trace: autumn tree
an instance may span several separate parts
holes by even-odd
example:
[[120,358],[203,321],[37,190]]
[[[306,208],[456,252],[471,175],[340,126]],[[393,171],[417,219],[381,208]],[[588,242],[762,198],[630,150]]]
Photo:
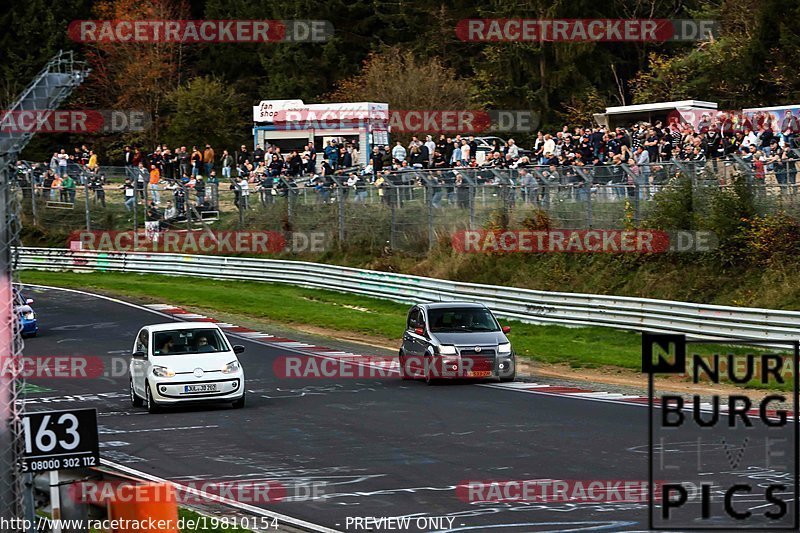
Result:
[[[186,46],[181,43],[171,42],[132,42],[109,42],[89,43],[86,55],[93,70],[85,94],[98,108],[107,107],[111,109],[135,109],[149,112],[153,119],[153,127],[146,138],[153,143],[158,139],[161,113],[166,95],[175,90],[180,84]],[[187,0],[103,0],[96,5],[93,14],[98,20],[182,20],[190,18]]]
[[398,47],[392,47],[380,53],[371,53],[364,62],[361,72],[357,75],[340,81],[326,99],[343,102],[371,101],[388,103],[391,109],[403,110],[426,109],[438,110],[455,109],[466,109],[470,107],[472,86],[469,81],[458,78],[453,69],[446,67],[438,57],[419,58],[409,51],[405,51]]

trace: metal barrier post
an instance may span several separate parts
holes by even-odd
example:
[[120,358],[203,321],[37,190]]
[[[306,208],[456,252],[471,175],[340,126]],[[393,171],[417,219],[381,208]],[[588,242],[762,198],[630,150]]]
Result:
[[429,250],[433,250],[435,246],[434,217],[433,194],[430,184],[426,182],[423,190],[425,191],[426,200],[428,211],[428,230]]
[[86,179],[84,187],[85,191],[85,218],[86,230],[87,232],[91,231],[91,223],[89,190],[90,186],[89,184],[90,180]]

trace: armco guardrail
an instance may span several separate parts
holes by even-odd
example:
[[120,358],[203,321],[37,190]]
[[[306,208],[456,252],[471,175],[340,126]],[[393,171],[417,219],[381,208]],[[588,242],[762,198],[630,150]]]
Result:
[[281,283],[364,295],[406,303],[457,300],[482,302],[492,309],[498,316],[533,323],[549,323],[565,325],[592,325],[634,330],[681,332],[696,337],[733,337],[752,340],[800,340],[800,312],[694,304],[683,302],[639,298],[552,292],[467,283],[314,263],[270,259],[192,255],[79,251],[51,248],[20,248],[19,253],[19,267],[23,269],[87,272],[99,271],[162,274]]

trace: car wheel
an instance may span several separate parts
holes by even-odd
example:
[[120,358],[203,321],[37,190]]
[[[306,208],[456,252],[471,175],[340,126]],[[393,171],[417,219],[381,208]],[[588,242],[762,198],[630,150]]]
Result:
[[413,376],[408,372],[406,366],[407,362],[402,352],[399,355],[400,372],[402,380],[413,380]]
[[232,402],[232,407],[236,409],[239,409],[244,407],[246,402],[244,393],[241,398],[236,400]]
[[510,376],[506,377],[502,377],[500,378],[500,382],[514,382],[516,378],[516,372],[514,371]]
[[146,393],[145,404],[149,413],[153,414],[154,413],[158,413],[160,410],[160,408],[156,402],[152,398],[152,394],[150,385],[146,383]]
[[131,403],[133,407],[143,407],[143,401],[135,392],[133,385],[132,380],[129,381],[130,395]]

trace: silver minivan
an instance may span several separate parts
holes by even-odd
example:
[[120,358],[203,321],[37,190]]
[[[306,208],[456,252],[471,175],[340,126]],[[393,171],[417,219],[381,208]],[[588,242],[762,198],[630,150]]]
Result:
[[501,326],[490,310],[484,304],[463,302],[438,302],[414,305],[409,312],[401,348],[399,352],[399,360],[403,379],[424,379],[429,385],[440,379],[498,379],[502,381],[514,381],[516,374],[515,351],[505,334],[510,332],[510,326]]

